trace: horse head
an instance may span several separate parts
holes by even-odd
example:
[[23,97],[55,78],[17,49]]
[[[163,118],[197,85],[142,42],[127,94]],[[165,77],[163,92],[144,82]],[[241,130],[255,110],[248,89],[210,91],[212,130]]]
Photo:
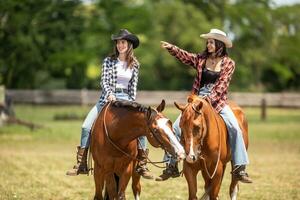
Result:
[[180,160],[185,158],[185,154],[184,149],[177,139],[176,138],[174,133],[173,130],[171,121],[162,114],[163,109],[164,110],[165,106],[165,102],[163,99],[161,103],[156,109],[152,109],[150,106],[147,111],[147,116],[149,131],[150,137],[148,137],[148,141],[155,147],[160,147],[162,148]]
[[198,159],[201,153],[202,148],[204,139],[207,133],[206,119],[204,115],[205,109],[203,109],[207,106],[208,102],[204,99],[195,95],[190,95],[188,98],[188,103],[185,105],[180,105],[175,102],[174,103],[177,108],[182,111],[180,122],[180,127],[182,132],[181,137],[182,142],[183,142],[186,154],[187,154],[186,161],[190,163],[195,163]]

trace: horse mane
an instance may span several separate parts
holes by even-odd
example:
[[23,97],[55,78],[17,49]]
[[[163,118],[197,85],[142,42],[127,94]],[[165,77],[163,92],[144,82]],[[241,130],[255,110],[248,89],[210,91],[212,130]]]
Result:
[[111,102],[112,106],[116,107],[127,108],[133,110],[133,111],[146,112],[148,111],[149,107],[147,107],[143,105],[136,102],[125,100],[117,100],[115,101]]

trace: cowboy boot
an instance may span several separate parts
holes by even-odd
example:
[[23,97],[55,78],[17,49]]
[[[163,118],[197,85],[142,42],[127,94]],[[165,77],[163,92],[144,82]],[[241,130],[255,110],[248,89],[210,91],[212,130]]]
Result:
[[178,169],[178,163],[177,161],[174,165],[168,164],[166,164],[166,168],[160,176],[155,179],[157,181],[164,181],[172,177],[173,178],[179,177],[180,175],[180,173]]
[[88,174],[87,160],[88,148],[81,148],[79,145],[77,148],[77,163],[78,164],[74,165],[73,169],[67,171],[66,174],[67,175],[72,176],[76,176],[80,174]]
[[138,153],[137,157],[138,161],[136,169],[136,172],[144,178],[147,179],[153,179],[153,175],[150,172],[146,165],[147,163],[147,158],[149,151],[147,148],[145,152],[143,149],[138,149]]
[[231,172],[233,177],[235,178],[233,179],[240,181],[244,183],[252,183],[252,181],[248,174],[247,174],[245,170],[246,168],[246,166],[244,165],[238,165],[240,166],[236,166],[232,172]]

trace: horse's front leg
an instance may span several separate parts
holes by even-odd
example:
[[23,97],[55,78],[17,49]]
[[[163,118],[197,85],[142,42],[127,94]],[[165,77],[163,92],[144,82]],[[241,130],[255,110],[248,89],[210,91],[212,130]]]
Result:
[[123,172],[120,177],[119,184],[118,196],[118,200],[124,200],[126,199],[125,195],[125,191],[127,187],[129,181],[132,173],[132,167],[133,163],[131,162],[126,166],[125,167],[125,168]]
[[100,166],[97,165],[95,161],[94,169],[94,173],[95,189],[95,193],[94,200],[103,200],[102,192],[104,183],[104,178],[103,178],[104,176],[102,171],[101,173],[101,169]]
[[111,172],[105,176],[106,186],[107,191],[109,199],[114,200],[117,198],[117,185],[114,173],[112,172]]
[[183,168],[183,172],[188,184],[189,196],[189,200],[197,200],[197,195],[196,197],[197,191],[197,176],[198,170],[193,168],[193,165],[188,163],[185,160]]
[[218,196],[222,181],[224,173],[225,165],[224,167],[223,163],[219,162],[219,164],[216,173],[212,179],[211,180],[209,188],[210,189],[209,196],[210,196],[210,200],[217,200],[219,199]]
[[[239,191],[238,184],[238,180],[235,179],[233,175],[231,175],[231,181],[229,191],[229,193],[231,200],[235,200],[237,199],[238,189]],[[233,168],[233,163],[232,165],[232,170]]]
[[204,192],[200,199],[201,200],[209,200],[210,184],[211,179],[209,177],[207,174],[206,170],[204,169],[201,170],[202,176],[203,178],[205,183],[204,186]]
[[141,192],[141,187],[140,180],[141,176],[135,171],[136,162],[134,162],[132,169],[133,169],[132,172],[132,189],[134,196],[135,200],[139,200],[139,199]]

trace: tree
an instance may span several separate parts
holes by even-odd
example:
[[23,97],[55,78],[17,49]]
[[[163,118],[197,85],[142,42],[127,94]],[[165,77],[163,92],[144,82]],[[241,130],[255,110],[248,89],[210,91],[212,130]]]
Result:
[[[55,1],[31,0],[13,0],[11,1],[1,2],[0,11],[1,22],[0,37],[0,43],[1,47],[0,51],[1,83],[5,84],[7,88],[36,88],[51,87],[51,82],[57,87],[70,87],[83,86],[84,80],[84,76],[80,76],[84,70],[87,62],[82,51],[82,44],[83,40],[81,36],[83,32],[84,19],[81,15],[80,10],[81,1],[67,1],[59,0]],[[76,81],[71,81],[72,77],[76,77]]]

